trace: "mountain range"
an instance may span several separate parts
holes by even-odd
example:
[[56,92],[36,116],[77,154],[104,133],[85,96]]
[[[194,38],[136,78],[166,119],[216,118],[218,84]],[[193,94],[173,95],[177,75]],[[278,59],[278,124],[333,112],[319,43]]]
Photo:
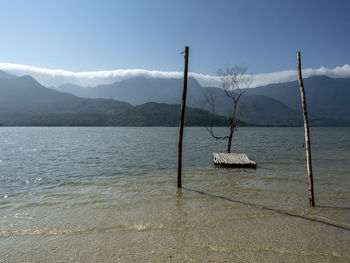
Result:
[[[348,101],[350,97],[350,78],[333,78],[325,76],[316,76],[304,79],[304,83],[308,109],[311,114],[337,120],[350,121],[350,104]],[[297,81],[275,84],[271,84],[266,86],[250,89],[247,91],[247,95],[263,95],[277,100],[283,103],[292,109],[301,109],[301,103],[299,85]]]
[[[43,86],[30,76],[25,76],[17,77],[0,71],[0,125],[5,126],[176,126],[179,122],[179,115],[180,105],[174,105],[155,103],[146,103],[142,105],[134,106],[128,103],[112,99],[97,99],[83,98],[67,93],[57,91]],[[187,107],[187,112],[185,120],[185,124],[189,126],[200,126],[203,122],[203,116],[207,114],[204,110]],[[216,126],[222,126],[226,124],[226,118],[221,116],[216,116]]]
[[[166,79],[137,77],[106,85],[99,85],[95,87],[82,87],[68,83],[57,88],[46,88],[30,76],[23,76],[19,77],[0,71],[0,125],[11,125],[84,126],[108,125],[119,126],[178,126],[180,101],[182,90],[182,79]],[[300,94],[297,82],[289,82],[248,89],[239,103],[239,115],[242,125],[277,126],[299,126],[303,124],[300,108]],[[310,112],[310,124],[316,126],[350,126],[349,107],[345,100],[349,97],[350,79],[334,79],[322,76],[309,78],[304,80]],[[186,124],[192,126],[201,126],[204,118],[208,113],[203,102],[206,94],[212,94],[216,99],[216,125],[224,127],[228,115],[232,109],[232,102],[221,89],[213,87],[202,87],[194,78],[189,78],[187,99]]]
[[[298,126],[303,124],[301,110],[299,85],[297,81],[281,83],[248,89],[239,104],[239,118],[248,123],[253,123],[258,125],[281,126]],[[161,103],[178,104],[180,101],[182,89],[182,79],[167,79],[136,77],[107,85],[99,85],[95,87],[82,87],[71,84],[66,84],[56,88],[56,90],[70,92],[78,96],[89,98],[110,98],[122,100],[134,105],[138,105],[149,101]],[[350,78],[338,79],[322,76],[316,76],[305,79],[304,83],[307,99],[307,103],[311,124],[317,126],[345,126],[349,125],[350,119],[350,104],[346,102],[350,95]],[[188,85],[187,105],[199,108],[206,108],[203,105],[205,94],[213,94],[216,99],[216,114],[227,116],[231,112],[232,106],[232,102],[221,89],[213,87],[202,87],[194,78],[189,78]]]

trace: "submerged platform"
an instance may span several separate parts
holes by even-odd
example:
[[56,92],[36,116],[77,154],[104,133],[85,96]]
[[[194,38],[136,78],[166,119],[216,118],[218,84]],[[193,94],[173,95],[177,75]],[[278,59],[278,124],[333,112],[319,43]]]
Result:
[[251,160],[250,160],[246,154],[232,153],[213,153],[213,161],[215,165],[223,166],[228,167],[233,167],[252,168],[256,168],[257,163]]

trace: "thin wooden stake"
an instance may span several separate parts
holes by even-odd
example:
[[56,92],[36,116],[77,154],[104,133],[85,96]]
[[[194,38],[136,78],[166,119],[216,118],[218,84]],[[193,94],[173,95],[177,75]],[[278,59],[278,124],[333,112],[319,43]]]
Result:
[[308,180],[309,202],[310,206],[313,207],[315,206],[314,196],[313,183],[312,162],[311,161],[311,145],[309,132],[309,128],[307,112],[306,101],[305,92],[303,82],[301,69],[300,52],[297,52],[298,70],[298,79],[300,88],[302,105],[303,111],[304,126],[305,132],[305,138],[306,158],[307,164]]
[[185,52],[184,58],[185,60],[184,71],[183,88],[182,101],[180,113],[180,123],[179,132],[178,153],[178,169],[177,184],[178,188],[182,188],[182,176],[181,172],[182,168],[182,148],[183,134],[185,111],[186,103],[187,87],[188,67],[188,62],[189,48],[187,45],[185,48],[184,54]]

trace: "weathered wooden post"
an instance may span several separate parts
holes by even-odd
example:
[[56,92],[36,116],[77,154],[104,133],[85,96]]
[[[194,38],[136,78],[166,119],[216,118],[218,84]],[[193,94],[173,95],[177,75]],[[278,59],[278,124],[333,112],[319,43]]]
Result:
[[309,128],[307,112],[306,101],[305,92],[303,82],[301,69],[300,52],[297,52],[298,72],[298,78],[301,95],[301,99],[303,112],[304,125],[305,133],[305,140],[306,156],[307,164],[308,180],[309,202],[310,206],[313,207],[315,206],[314,196],[313,185],[312,162],[311,161],[311,145],[310,141]]
[[189,48],[188,46],[185,46],[185,51],[182,53],[185,53],[184,58],[185,62],[184,69],[183,90],[181,107],[180,114],[180,124],[179,131],[178,152],[178,169],[177,184],[178,188],[182,188],[182,173],[181,175],[182,169],[182,148],[184,121],[186,103],[187,87],[188,66],[188,62]]

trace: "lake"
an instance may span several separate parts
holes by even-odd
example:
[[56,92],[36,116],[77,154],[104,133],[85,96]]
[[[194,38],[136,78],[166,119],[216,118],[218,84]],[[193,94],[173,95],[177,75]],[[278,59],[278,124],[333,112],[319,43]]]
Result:
[[[226,151],[225,142],[212,139],[204,128],[197,127],[185,128],[183,155],[183,189],[177,190],[176,177],[178,128],[97,127],[0,127],[0,263],[21,262],[350,262],[350,128],[311,128],[312,154],[316,208],[309,208],[303,128],[261,128],[251,127],[241,128],[234,134],[232,151],[246,154],[259,165],[255,169],[235,169],[214,167],[212,163],[212,153]],[[226,128],[217,128],[222,135]]]

